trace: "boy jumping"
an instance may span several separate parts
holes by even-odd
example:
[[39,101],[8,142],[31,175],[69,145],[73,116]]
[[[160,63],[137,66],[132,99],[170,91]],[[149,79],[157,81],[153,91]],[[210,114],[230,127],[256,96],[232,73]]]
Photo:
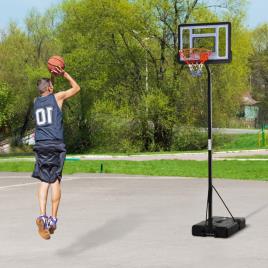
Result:
[[[36,161],[32,177],[36,178],[40,180],[40,184],[38,188],[38,196],[40,211],[40,216],[35,220],[38,227],[38,231],[41,237],[45,239],[50,239],[50,235],[53,234],[56,229],[58,209],[61,197],[61,185],[62,171],[66,153],[65,145],[63,139],[63,131],[62,108],[64,101],[75,95],[80,91],[80,87],[72,77],[60,67],[57,67],[52,73],[62,76],[69,81],[71,87],[70,89],[53,94],[53,85],[51,79],[45,78],[39,79],[37,82],[37,89],[40,95],[40,96],[35,99],[34,104],[35,130],[35,144],[34,149]],[[48,217],[46,213],[46,209],[48,193],[50,187],[51,187],[51,191],[52,215]]]

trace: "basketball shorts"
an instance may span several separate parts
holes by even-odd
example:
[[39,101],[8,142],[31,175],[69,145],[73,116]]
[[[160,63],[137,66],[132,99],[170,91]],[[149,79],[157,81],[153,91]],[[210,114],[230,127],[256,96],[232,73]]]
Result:
[[66,154],[65,144],[60,141],[50,141],[37,141],[33,148],[35,155],[36,160],[34,169],[32,177],[36,178],[44,182],[50,183],[54,183],[57,179],[61,182],[63,168]]

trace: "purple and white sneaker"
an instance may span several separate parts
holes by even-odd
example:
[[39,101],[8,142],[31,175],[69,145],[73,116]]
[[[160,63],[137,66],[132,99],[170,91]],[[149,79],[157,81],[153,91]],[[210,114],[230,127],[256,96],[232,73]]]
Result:
[[58,221],[56,217],[54,217],[50,216],[48,219],[48,229],[50,234],[54,234],[54,232],[57,228],[57,221]]
[[50,239],[50,234],[47,228],[48,217],[45,215],[40,215],[36,220],[36,224],[38,227],[38,232],[39,234],[42,238],[47,240]]

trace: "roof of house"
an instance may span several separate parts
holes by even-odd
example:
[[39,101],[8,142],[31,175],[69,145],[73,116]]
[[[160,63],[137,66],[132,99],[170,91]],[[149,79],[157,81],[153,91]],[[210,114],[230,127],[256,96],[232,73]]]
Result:
[[249,91],[245,93],[242,97],[242,104],[244,105],[248,105],[250,106],[255,105],[261,101],[257,101],[254,99],[253,98],[250,92]]

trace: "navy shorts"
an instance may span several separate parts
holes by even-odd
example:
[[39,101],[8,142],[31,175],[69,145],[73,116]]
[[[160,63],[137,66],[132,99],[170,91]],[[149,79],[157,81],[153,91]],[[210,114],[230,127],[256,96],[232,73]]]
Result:
[[33,149],[35,153],[36,160],[34,169],[32,177],[36,178],[44,182],[50,183],[54,183],[57,179],[61,182],[63,168],[66,154],[65,144],[60,141],[50,141],[39,141],[35,144]]

